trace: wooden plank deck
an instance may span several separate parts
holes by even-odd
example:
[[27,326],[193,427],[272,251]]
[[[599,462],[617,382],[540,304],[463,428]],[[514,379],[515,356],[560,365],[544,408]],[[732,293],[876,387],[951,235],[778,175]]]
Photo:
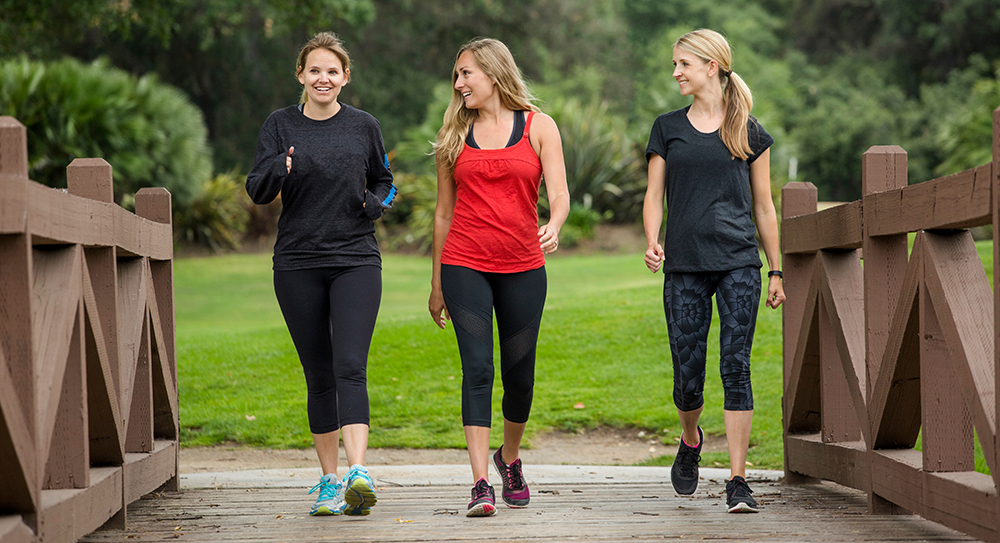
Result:
[[464,516],[469,489],[463,486],[403,487],[387,486],[379,490],[379,502],[369,517],[310,517],[307,513],[312,500],[304,488],[223,489],[194,489],[147,496],[128,507],[128,529],[96,532],[80,540],[85,542],[240,541],[286,542],[299,541],[384,541],[388,542],[491,541],[537,541],[735,540],[746,541],[973,541],[962,534],[916,516],[868,516],[865,494],[828,482],[815,485],[789,486],[774,482],[752,483],[763,510],[760,514],[728,515],[724,508],[724,484],[718,480],[703,481],[695,497],[678,497],[668,483],[626,484],[555,484],[534,486],[531,507],[518,510],[501,507],[495,517],[471,519]]

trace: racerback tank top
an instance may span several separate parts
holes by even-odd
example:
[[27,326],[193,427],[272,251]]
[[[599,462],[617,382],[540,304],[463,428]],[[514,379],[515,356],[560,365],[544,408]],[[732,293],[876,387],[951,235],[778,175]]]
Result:
[[442,251],[441,264],[462,266],[484,272],[513,273],[536,269],[544,265],[545,261],[538,238],[538,223],[537,206],[542,170],[540,160],[531,145],[528,136],[534,113],[529,111],[522,138],[514,146],[497,149],[476,149],[466,144],[457,159],[453,176],[456,186],[456,202],[451,226]]

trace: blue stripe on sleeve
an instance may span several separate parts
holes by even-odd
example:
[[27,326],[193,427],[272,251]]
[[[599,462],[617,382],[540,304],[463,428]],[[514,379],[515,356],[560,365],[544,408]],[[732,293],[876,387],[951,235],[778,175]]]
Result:
[[382,207],[389,207],[395,196],[397,192],[396,186],[392,185],[390,191],[385,199],[382,203]]

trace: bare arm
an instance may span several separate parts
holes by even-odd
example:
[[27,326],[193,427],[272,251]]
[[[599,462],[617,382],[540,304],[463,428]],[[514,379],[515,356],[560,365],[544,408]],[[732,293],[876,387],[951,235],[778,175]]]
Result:
[[451,226],[456,199],[456,187],[453,177],[453,173],[438,157],[437,164],[437,201],[434,215],[431,292],[429,300],[429,310],[432,318],[439,327],[444,329],[450,317],[444,302],[441,284],[441,257],[444,244]]
[[550,218],[547,224],[541,226],[538,233],[540,246],[545,255],[554,252],[558,247],[558,235],[568,216],[570,203],[561,139],[557,125],[549,116],[537,112],[530,130],[529,137],[541,162],[547,196],[550,208]]
[[[770,270],[781,270],[779,232],[776,213],[771,196],[769,159],[771,150],[767,148],[750,166],[750,179],[753,201],[755,223],[759,234]],[[768,279],[768,294],[766,305],[772,308],[777,308],[785,299],[781,277],[775,276]]]
[[663,218],[663,207],[664,199],[666,162],[660,155],[653,153],[650,157],[648,168],[648,182],[643,207],[643,223],[647,241],[647,249],[645,255],[645,262],[650,271],[655,272],[659,271],[665,256],[662,245],[657,241]]

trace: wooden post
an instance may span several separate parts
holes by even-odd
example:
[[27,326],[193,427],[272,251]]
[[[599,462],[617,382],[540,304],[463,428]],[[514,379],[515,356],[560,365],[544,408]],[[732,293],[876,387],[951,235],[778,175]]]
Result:
[[[816,260],[816,254],[786,254],[782,253],[783,285],[787,300],[782,307],[783,346],[783,391],[787,390],[799,335],[803,324],[806,302]],[[782,189],[781,211],[783,220],[787,218],[817,212],[818,191],[813,184],[801,182],[789,182]],[[789,484],[800,484],[817,483],[821,480],[794,472],[788,468],[788,448],[786,443],[784,464],[785,482]],[[783,426],[786,437],[788,431],[789,411],[793,407],[786,404],[783,396]]]
[[[905,275],[907,263],[907,234],[873,237],[869,233],[870,221],[864,220],[862,241],[864,265],[864,305],[865,311],[867,386],[866,401],[870,401],[880,368],[897,302],[900,294],[899,289]],[[907,187],[907,154],[900,146],[873,146],[863,154],[862,209],[868,211],[876,206],[867,204],[874,193]],[[904,512],[892,503],[878,496],[868,488],[869,512],[875,514],[896,514]],[[873,451],[873,444],[868,442],[868,449]]]
[[[159,320],[167,353],[157,352],[154,359],[167,366],[172,381],[164,385],[171,388],[173,398],[177,397],[177,379],[175,321],[172,260],[164,261],[150,261],[151,295],[155,297]],[[135,195],[136,214],[141,217],[172,226],[172,195],[165,188],[142,188]],[[175,440],[179,440],[179,426],[174,416],[164,416],[175,410],[177,406],[159,406],[154,403],[153,407],[154,425],[154,434],[158,437],[168,437]],[[179,490],[179,447],[176,447],[174,476],[164,486],[164,490],[175,491]],[[154,386],[154,401],[169,402],[169,398],[158,397]],[[158,377],[154,377],[154,385],[157,381]],[[155,366],[152,371],[157,372]]]
[[26,139],[26,127],[14,118],[9,116],[0,116],[0,173],[28,178],[28,157]]
[[[994,466],[1000,466],[1000,287],[1000,266],[995,265],[1000,261],[1000,207],[1000,107],[993,111],[992,166],[992,210],[993,242],[994,328],[995,352],[994,369],[995,386],[994,393],[996,425],[994,431],[994,448],[996,460]],[[1000,493],[1000,468],[992,474],[994,481],[995,489]],[[1000,500],[997,500],[998,504],[995,518],[1000,519]]]

